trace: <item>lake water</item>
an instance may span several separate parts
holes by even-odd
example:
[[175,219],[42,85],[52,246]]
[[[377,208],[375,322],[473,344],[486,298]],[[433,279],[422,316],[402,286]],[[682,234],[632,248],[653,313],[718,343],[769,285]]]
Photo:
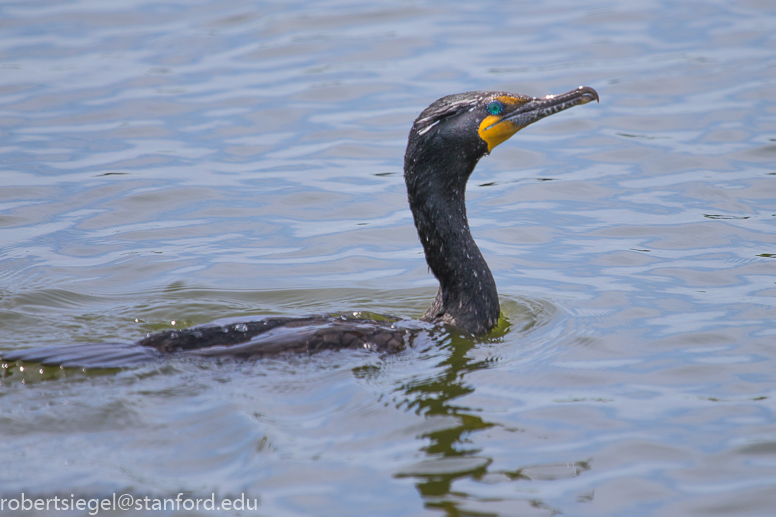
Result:
[[[244,363],[174,361],[123,370],[85,371],[4,362],[0,379],[0,498],[133,497],[247,498],[259,507],[231,514],[275,516],[774,516],[776,503],[776,5],[771,1],[446,2],[272,1],[24,0],[0,3],[0,351],[86,342],[132,342],[155,330],[188,326],[223,318],[365,310],[408,318],[420,317],[436,294],[407,206],[402,170],[407,133],[418,112],[440,96],[468,90],[504,90],[538,96],[592,85],[602,100],[548,118],[524,130],[481,161],[468,185],[467,201],[472,231],[494,273],[509,330],[477,340],[440,329],[399,355],[345,352]],[[170,507],[161,514],[208,515]]]

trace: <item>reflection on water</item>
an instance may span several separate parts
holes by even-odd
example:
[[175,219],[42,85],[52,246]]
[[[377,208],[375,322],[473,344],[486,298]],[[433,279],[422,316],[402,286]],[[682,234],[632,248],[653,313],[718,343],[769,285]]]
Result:
[[[586,462],[527,466],[509,471],[490,469],[493,459],[482,455],[483,450],[473,445],[476,441],[475,434],[500,424],[483,420],[474,408],[459,405],[456,400],[475,392],[475,386],[466,381],[469,373],[494,367],[498,361],[497,355],[476,359],[469,353],[477,347],[488,344],[497,346],[511,330],[526,337],[549,323],[554,307],[536,303],[521,305],[511,301],[508,305],[516,320],[512,323],[502,320],[486,340],[476,340],[453,331],[440,330],[430,338],[439,344],[444,357],[435,367],[435,374],[429,378],[415,379],[400,386],[396,391],[400,394],[397,407],[424,416],[427,421],[439,423],[418,436],[429,444],[421,448],[427,458],[401,469],[397,478],[415,478],[418,491],[425,498],[427,508],[441,509],[450,515],[458,515],[471,495],[452,489],[456,480],[469,478],[478,482],[493,483],[508,481],[539,479],[549,480],[573,477],[590,468]],[[534,500],[525,502],[530,507],[549,509],[544,503]],[[520,432],[516,429],[505,429],[509,432]],[[354,374],[358,376],[361,369],[355,369]],[[535,314],[532,309],[541,311]]]
[[475,456],[481,451],[466,443],[468,435],[494,426],[465,408],[455,404],[455,399],[474,391],[474,387],[466,383],[465,375],[472,371],[488,368],[493,361],[487,360],[473,360],[466,354],[476,344],[470,339],[462,338],[453,333],[448,337],[449,343],[444,347],[450,354],[437,366],[444,371],[430,379],[403,385],[400,389],[407,398],[406,407],[429,418],[438,417],[451,417],[457,421],[457,425],[446,422],[444,428],[422,434],[421,438],[428,440],[429,444],[421,449],[432,459],[423,461],[398,474],[418,479],[417,486],[420,493],[427,499],[429,507],[450,508],[454,506],[447,502],[434,500],[450,494],[453,480],[470,475],[478,480],[487,472],[489,459]]
[[776,504],[774,385],[776,112],[773,107],[775,10],[768,2],[634,2],[444,3],[171,1],[121,0],[109,2],[4,2],[0,14],[0,350],[94,342],[133,342],[150,332],[226,319],[360,310],[417,319],[436,295],[407,207],[401,167],[407,133],[417,113],[442,95],[476,89],[504,90],[539,96],[589,84],[602,95],[594,109],[564,112],[525,129],[480,162],[466,193],[472,231],[494,273],[509,329],[476,341],[440,329],[403,353],[387,357],[361,352],[238,363],[173,361],[124,370],[80,371],[5,363],[0,377],[1,495],[36,494],[239,494],[259,497],[261,515],[699,515],[771,515]]

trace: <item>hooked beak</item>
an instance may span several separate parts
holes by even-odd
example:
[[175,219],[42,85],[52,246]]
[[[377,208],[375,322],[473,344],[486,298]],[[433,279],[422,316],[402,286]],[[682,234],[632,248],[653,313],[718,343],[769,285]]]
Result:
[[505,141],[521,129],[543,118],[575,106],[585,104],[594,100],[599,102],[599,96],[593,88],[585,86],[581,86],[577,89],[558,95],[548,95],[543,98],[504,95],[498,98],[506,108],[502,115],[493,115],[486,117],[480,125],[479,132],[480,137],[488,144],[488,152],[501,143]]

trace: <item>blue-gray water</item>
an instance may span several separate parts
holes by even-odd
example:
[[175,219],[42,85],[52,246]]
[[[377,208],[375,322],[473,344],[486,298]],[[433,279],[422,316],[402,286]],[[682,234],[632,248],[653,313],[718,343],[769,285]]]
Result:
[[424,107],[442,95],[475,89],[504,90],[539,96],[589,84],[599,92],[602,102],[574,108],[525,129],[480,162],[466,193],[472,231],[494,273],[510,330],[501,337],[473,340],[441,331],[399,356],[347,352],[238,364],[172,362],[118,371],[85,372],[5,363],[0,381],[0,498],[132,495],[259,498],[259,509],[241,514],[271,516],[774,516],[776,496],[776,5],[770,1],[448,2],[313,1],[23,1],[0,3],[0,351],[85,342],[133,341],[152,331],[235,317],[365,310],[416,319],[437,292],[413,228],[402,177],[403,152],[411,122]]

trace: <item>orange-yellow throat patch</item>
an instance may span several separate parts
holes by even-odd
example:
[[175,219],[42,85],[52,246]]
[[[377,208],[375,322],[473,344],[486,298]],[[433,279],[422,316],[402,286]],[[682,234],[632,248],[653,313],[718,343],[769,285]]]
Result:
[[515,124],[509,121],[502,121],[503,117],[496,115],[490,115],[484,119],[480,125],[478,132],[483,141],[487,143],[489,152],[498,145],[507,140],[522,128]]

